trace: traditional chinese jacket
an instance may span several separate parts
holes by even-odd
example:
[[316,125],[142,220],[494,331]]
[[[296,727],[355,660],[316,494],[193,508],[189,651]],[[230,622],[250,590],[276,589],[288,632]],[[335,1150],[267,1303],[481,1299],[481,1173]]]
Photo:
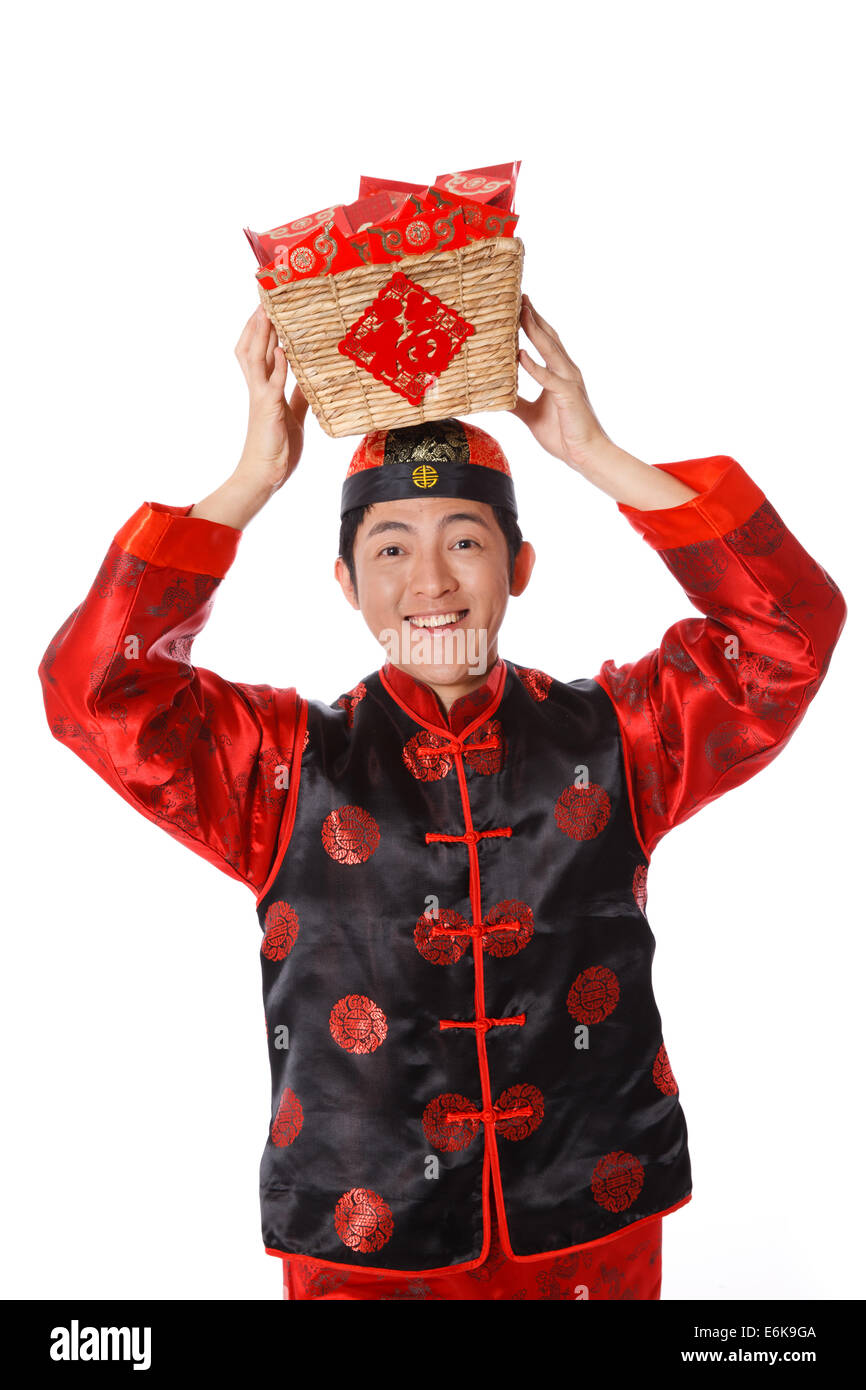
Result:
[[232,683],[190,663],[190,646],[234,557],[241,533],[160,504],[143,504],[117,534],[91,590],[53,639],[39,668],[51,730],[137,809],[249,887],[256,896],[272,1078],[272,1107],[260,1174],[263,1239],[269,1252],[364,1270],[470,1270],[486,1258],[494,1205],[503,1248],[510,1257],[537,1260],[600,1241],[684,1205],[692,1194],[686,1125],[652,990],[653,935],[646,916],[647,871],[654,847],[668,830],[766,765],[783,748],[824,677],[847,610],[837,586],[798,542],[743,468],[726,455],[661,466],[699,493],[685,505],[652,511],[618,508],[661,557],[701,614],[670,627],[657,650],[623,667],[606,660],[594,679],[566,680],[499,658],[481,687],[444,714],[432,690],[388,662],[328,706],[291,690]]

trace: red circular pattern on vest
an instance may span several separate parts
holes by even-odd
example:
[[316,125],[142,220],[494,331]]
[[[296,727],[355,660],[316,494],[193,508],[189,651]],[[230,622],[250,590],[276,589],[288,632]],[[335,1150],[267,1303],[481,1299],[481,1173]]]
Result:
[[590,782],[586,787],[572,785],[566,788],[557,800],[554,813],[558,827],[573,839],[584,841],[594,838],[604,829],[610,819],[611,805],[607,792],[599,785]]
[[[450,771],[453,761],[453,755],[447,751],[453,740],[446,736],[422,729],[406,742],[402,750],[403,762],[412,775],[419,781],[431,781],[440,780]],[[419,753],[418,749],[442,749],[436,756]]]
[[[465,760],[473,770],[483,775],[493,775],[501,770],[504,754],[504,742],[500,720],[490,719],[473,731],[466,740]],[[485,749],[469,747],[475,743],[494,742],[495,746]]]
[[447,1093],[435,1097],[425,1108],[422,1118],[422,1125],[428,1142],[435,1148],[448,1152],[455,1152],[468,1146],[482,1127],[478,1120],[448,1122],[445,1117],[448,1112],[466,1112],[477,1117],[478,1108],[470,1099],[458,1094]]
[[570,1015],[578,1022],[584,1024],[600,1023],[611,1014],[619,1002],[620,988],[617,976],[608,967],[594,966],[583,970],[573,982],[567,998],[567,1008]]
[[677,1094],[678,1086],[671,1068],[666,1048],[663,1043],[658,1052],[653,1065],[653,1080],[658,1089],[665,1095]]
[[366,695],[366,685],[362,680],[349,692],[341,696],[336,702],[339,707],[347,711],[347,724],[350,729],[353,725],[355,708]]
[[365,1188],[353,1188],[343,1194],[336,1205],[334,1223],[338,1236],[348,1248],[359,1253],[368,1253],[379,1251],[393,1235],[394,1223],[390,1207],[377,1193]]
[[322,824],[322,842],[327,853],[337,862],[354,865],[365,861],[373,854],[379,843],[380,833],[377,823],[371,814],[359,806],[345,805],[330,812]]
[[591,1183],[593,1197],[599,1205],[612,1212],[620,1212],[631,1206],[639,1195],[644,1183],[644,1167],[633,1154],[623,1151],[613,1151],[600,1160],[593,1173]]
[[309,729],[305,727],[303,745],[303,750],[305,751],[309,744]]
[[530,1116],[517,1116],[513,1118],[497,1119],[494,1130],[504,1138],[513,1141],[525,1139],[539,1127],[544,1115],[544,1104],[542,1092],[530,1084],[519,1083],[502,1092],[496,1103],[498,1110],[529,1105],[533,1108]]
[[368,997],[357,994],[344,996],[331,1010],[329,1024],[332,1037],[344,1050],[358,1055],[373,1053],[386,1038],[388,1029],[385,1013]]
[[515,665],[514,670],[534,700],[541,702],[547,698],[552,682],[552,677],[541,671],[534,668],[523,668]]
[[[534,934],[533,913],[528,904],[519,900],[502,900],[485,915],[482,942],[484,951],[497,958],[503,958],[515,955],[526,946]],[[496,931],[495,927],[496,921],[519,921],[518,929],[510,928]]]
[[647,900],[647,881],[648,869],[646,865],[638,864],[634,871],[632,888],[634,897],[637,905],[643,913],[645,912]]
[[303,1113],[301,1105],[297,1097],[292,1090],[287,1088],[282,1093],[276,1116],[271,1129],[271,1139],[274,1145],[281,1147],[285,1147],[293,1143],[301,1129],[303,1124]]
[[296,941],[300,922],[295,911],[287,902],[280,901],[272,903],[265,915],[265,930],[261,944],[261,954],[271,961],[282,961],[288,956]]
[[[471,940],[470,928],[464,917],[454,910],[439,908],[437,918],[430,917],[426,912],[419,917],[414,930],[414,939],[416,947],[425,960],[435,965],[447,965],[456,963],[463,955]],[[434,934],[434,929],[438,927],[464,927],[467,935]]]

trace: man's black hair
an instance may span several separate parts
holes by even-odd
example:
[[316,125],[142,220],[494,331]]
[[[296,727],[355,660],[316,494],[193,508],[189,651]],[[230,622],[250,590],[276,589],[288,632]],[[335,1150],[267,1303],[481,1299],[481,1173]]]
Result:
[[[339,554],[349,571],[353,588],[357,594],[356,575],[353,551],[358,529],[364,517],[374,503],[348,510],[341,522],[339,544]],[[509,570],[509,587],[513,580],[516,556],[523,542],[523,538],[516,514],[508,508],[493,506],[492,510],[507,542]]]

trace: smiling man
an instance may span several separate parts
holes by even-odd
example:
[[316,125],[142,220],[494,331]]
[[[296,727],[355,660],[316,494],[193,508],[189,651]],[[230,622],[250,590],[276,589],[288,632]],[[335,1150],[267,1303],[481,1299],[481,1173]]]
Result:
[[251,392],[247,441],[238,468],[216,492],[190,508],[145,502],[116,534],[90,592],[57,632],[39,668],[50,729],[134,808],[252,890],[258,914],[273,1099],[259,1177],[264,1247],[282,1260],[284,1296],[294,1299],[658,1299],[661,1290],[661,1219],[691,1200],[686,1124],[652,989],[646,874],[655,845],[673,827],[768,764],[786,744],[823,680],[847,611],[837,585],[806,552],[744,468],[727,455],[650,466],[617,447],[604,432],[559,337],[526,301],[521,324],[545,364],[521,350],[521,363],[543,390],[514,409],[539,444],[607,496],[668,567],[696,612],[666,630],[657,649],[622,667],[606,661],[593,679],[564,679],[501,657],[497,639],[509,598],[525,592],[536,556],[519,531],[510,465],[490,434],[457,419],[365,435],[354,452],[343,487],[337,582],[390,657],[329,705],[287,689],[230,682],[189,660],[248,522],[289,479],[301,458],[305,401],[297,388],[286,402],[287,362],[263,313],[252,315],[236,349]]
[[[354,453],[343,489],[340,552],[334,572],[350,604],[361,612],[372,633],[389,652],[391,667],[422,681],[436,694],[444,710],[482,684],[497,655],[497,636],[510,596],[524,592],[536,557],[533,547],[521,537],[510,467],[496,441],[484,431],[453,418],[415,427],[367,434]],[[474,505],[454,505],[457,497]]]

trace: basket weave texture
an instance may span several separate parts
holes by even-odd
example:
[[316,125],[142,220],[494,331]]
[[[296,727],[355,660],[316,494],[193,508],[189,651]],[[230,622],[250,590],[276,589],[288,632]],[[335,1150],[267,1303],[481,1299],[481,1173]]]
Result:
[[[338,437],[415,424],[456,415],[513,408],[517,399],[517,352],[524,246],[518,237],[498,237],[476,241],[455,250],[408,256],[385,264],[364,266],[334,275],[292,282],[269,291],[257,282],[260,297],[297,381],[325,434]],[[337,350],[337,345],[398,269],[462,315],[475,329],[417,407]]]

